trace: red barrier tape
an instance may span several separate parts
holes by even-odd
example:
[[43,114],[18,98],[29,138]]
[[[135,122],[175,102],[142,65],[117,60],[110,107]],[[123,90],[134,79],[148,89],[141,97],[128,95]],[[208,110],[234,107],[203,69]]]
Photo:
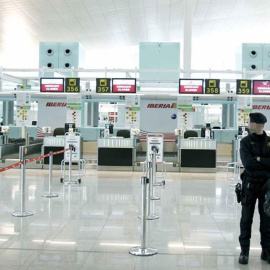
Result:
[[[0,169],[0,173],[8,170],[14,168],[23,164],[22,160],[21,162],[16,163]],[[32,158],[25,160],[25,163],[28,163],[42,159],[43,159],[50,156],[50,153],[46,154],[45,155],[34,158]],[[66,151],[70,150],[70,148],[65,149],[60,151],[57,151],[53,152],[53,155],[57,155],[65,152]]]
[[10,169],[15,168],[15,167],[20,165],[24,162],[19,162],[14,164],[0,169],[0,172],[6,171]]

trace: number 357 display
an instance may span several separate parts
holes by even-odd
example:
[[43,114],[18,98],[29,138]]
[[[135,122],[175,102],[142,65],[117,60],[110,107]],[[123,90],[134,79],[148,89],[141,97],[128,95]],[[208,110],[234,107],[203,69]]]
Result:
[[111,79],[109,78],[96,78],[96,93],[108,93],[112,92],[110,90],[110,83]]

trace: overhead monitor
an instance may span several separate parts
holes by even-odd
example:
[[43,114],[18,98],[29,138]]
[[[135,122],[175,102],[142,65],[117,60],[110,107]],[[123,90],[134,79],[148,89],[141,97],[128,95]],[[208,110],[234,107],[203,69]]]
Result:
[[213,95],[220,94],[220,79],[205,79],[205,94],[211,94]]
[[116,78],[112,79],[112,93],[124,94],[127,93],[136,93],[136,79],[132,78],[125,78],[121,79]]
[[270,80],[253,80],[253,94],[256,95],[270,95]]
[[251,80],[242,79],[238,79],[237,81],[236,79],[236,94],[239,95],[251,95]]
[[64,78],[40,78],[40,92],[64,92]]
[[110,83],[111,79],[109,78],[96,78],[96,93],[109,93],[111,92]]
[[179,79],[179,94],[203,94],[203,86],[204,80],[202,79]]

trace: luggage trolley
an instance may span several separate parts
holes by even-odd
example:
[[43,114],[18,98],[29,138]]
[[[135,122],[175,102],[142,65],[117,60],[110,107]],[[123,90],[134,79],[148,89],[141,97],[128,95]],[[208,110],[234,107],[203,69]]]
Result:
[[[62,183],[69,184],[76,184],[81,183],[81,177],[86,174],[85,173],[85,164],[86,164],[85,160],[80,158],[81,152],[81,137],[80,133],[76,132],[72,133],[67,132],[69,133],[65,133],[65,149],[70,148],[71,148],[71,150],[64,153],[64,158],[61,162],[61,166],[62,176],[60,179],[61,184]],[[76,173],[72,173],[72,163],[77,163],[78,165],[78,172]],[[78,177],[77,181],[72,181],[72,176],[76,176]],[[66,172],[66,164],[68,164],[68,172]],[[66,176],[68,176],[68,180],[65,179]]]

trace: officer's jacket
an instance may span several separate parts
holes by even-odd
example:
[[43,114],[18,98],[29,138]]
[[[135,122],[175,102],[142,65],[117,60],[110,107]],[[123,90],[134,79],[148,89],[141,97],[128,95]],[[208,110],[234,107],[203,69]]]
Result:
[[[250,134],[242,139],[240,142],[240,155],[243,165],[245,169],[244,176],[250,180],[257,181],[264,181],[270,178],[270,137],[267,136],[265,132],[263,132],[263,140],[258,140],[257,136],[253,134]],[[260,162],[257,161],[256,157],[260,157]]]

